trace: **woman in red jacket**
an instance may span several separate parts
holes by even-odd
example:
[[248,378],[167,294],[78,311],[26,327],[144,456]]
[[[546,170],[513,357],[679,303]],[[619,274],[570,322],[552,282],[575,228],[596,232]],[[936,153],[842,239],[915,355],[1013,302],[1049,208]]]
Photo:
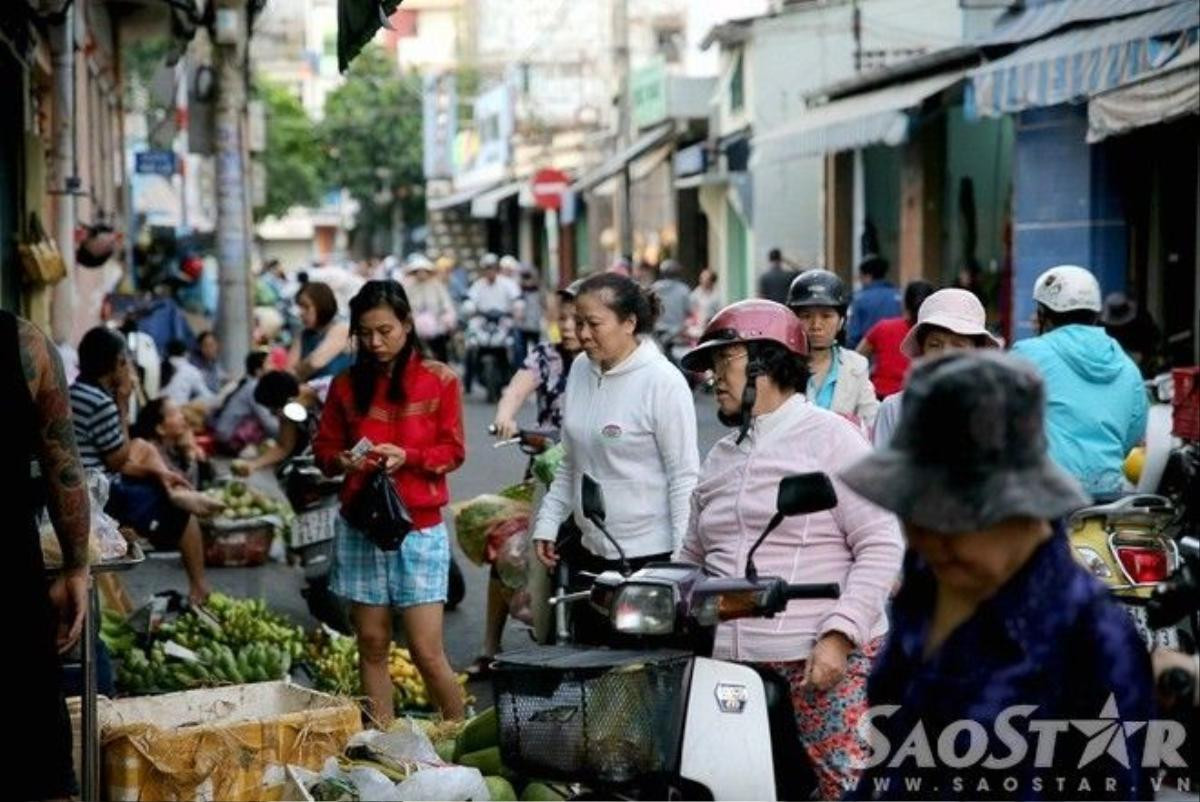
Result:
[[[314,443],[315,456],[326,474],[347,474],[342,494],[343,506],[358,492],[377,465],[384,465],[415,524],[397,551],[383,551],[340,516],[331,575],[331,590],[351,603],[351,618],[357,635],[363,686],[370,698],[373,718],[383,728],[393,719],[393,695],[389,669],[393,609],[400,609],[411,653],[435,703],[447,719],[463,717],[463,694],[446,657],[443,644],[443,608],[447,595],[450,546],[441,511],[448,501],[446,474],[463,464],[465,453],[459,379],[448,366],[423,357],[405,290],[395,281],[369,281],[351,301],[351,330],[357,348],[353,367],[333,379]],[[374,445],[367,457],[356,457],[350,450],[364,437]]]

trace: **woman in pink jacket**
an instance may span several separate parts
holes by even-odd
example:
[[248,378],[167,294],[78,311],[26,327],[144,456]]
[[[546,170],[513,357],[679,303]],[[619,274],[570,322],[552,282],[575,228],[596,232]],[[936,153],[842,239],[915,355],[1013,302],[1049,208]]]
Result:
[[692,500],[690,526],[678,557],[717,576],[743,576],[748,551],[773,515],[779,479],[792,474],[823,471],[831,476],[839,501],[835,509],[785,520],[755,554],[759,574],[779,576],[792,583],[839,583],[840,599],[792,601],[784,613],[772,619],[744,619],[720,625],[713,657],[767,665],[782,674],[790,684],[801,740],[814,765],[823,798],[839,798],[859,777],[870,749],[856,728],[866,709],[865,680],[887,629],[885,604],[901,565],[903,549],[898,523],[892,515],[864,500],[836,478],[842,470],[871,452],[867,441],[853,423],[805,401],[807,341],[798,320],[786,307],[768,300],[748,300],[726,307],[708,324],[699,345],[683,359],[687,370],[714,372],[720,420],[739,429],[717,442],[705,461]]

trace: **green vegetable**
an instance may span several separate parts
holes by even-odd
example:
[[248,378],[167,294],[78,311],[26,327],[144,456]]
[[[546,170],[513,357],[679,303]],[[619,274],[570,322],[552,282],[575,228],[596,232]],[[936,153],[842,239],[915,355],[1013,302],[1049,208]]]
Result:
[[446,763],[453,763],[455,747],[455,741],[451,739],[446,739],[434,743],[435,750],[441,760]]
[[[454,762],[458,763],[463,755],[498,746],[499,742],[499,733],[498,720],[495,708],[491,707],[478,714],[465,724],[456,742],[454,757]],[[485,774],[494,774],[498,771],[485,772]]]
[[531,782],[525,786],[520,798],[522,802],[561,802],[565,798],[545,784],[540,782]]
[[485,776],[484,780],[488,788],[490,799],[496,802],[516,802],[518,798],[512,784],[505,778],[498,776]]
[[459,755],[454,762],[460,765],[478,769],[484,776],[500,774],[504,769],[498,746],[493,746],[488,748]]

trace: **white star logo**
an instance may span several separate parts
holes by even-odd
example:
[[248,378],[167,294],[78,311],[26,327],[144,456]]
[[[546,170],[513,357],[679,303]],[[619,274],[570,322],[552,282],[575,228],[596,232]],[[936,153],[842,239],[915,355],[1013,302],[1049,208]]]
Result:
[[1127,769],[1131,767],[1125,738],[1129,737],[1145,726],[1146,722],[1120,722],[1114,695],[1110,694],[1097,720],[1072,720],[1070,724],[1090,738],[1080,759],[1080,770],[1106,753]]

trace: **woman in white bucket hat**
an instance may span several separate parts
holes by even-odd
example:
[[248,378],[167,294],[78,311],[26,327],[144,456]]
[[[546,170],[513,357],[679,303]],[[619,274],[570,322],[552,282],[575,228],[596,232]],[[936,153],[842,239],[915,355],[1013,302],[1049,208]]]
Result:
[[[913,360],[926,355],[937,354],[956,349],[1003,348],[1003,340],[992,335],[986,328],[986,312],[978,298],[968,290],[949,288],[931,294],[919,308],[916,325],[912,327],[900,345],[901,352]],[[875,422],[872,439],[876,448],[883,448],[889,445],[900,416],[903,395],[903,390],[884,399]]]

